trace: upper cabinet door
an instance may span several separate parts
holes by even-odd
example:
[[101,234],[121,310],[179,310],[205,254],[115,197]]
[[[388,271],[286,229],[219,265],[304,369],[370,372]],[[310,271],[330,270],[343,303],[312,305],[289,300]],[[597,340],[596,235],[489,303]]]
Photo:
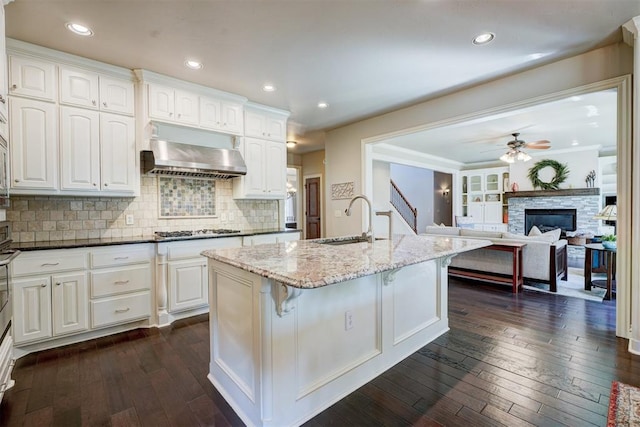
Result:
[[136,164],[135,129],[135,118],[103,113],[100,115],[101,151],[102,192],[135,192]]
[[100,148],[99,112],[78,108],[62,106],[60,113],[61,126],[60,130],[61,146],[61,188],[69,190],[83,190],[98,191],[100,187]]
[[174,121],[175,103],[175,93],[173,89],[155,84],[151,84],[148,86],[149,92],[149,117],[158,119]]
[[11,95],[31,97],[49,101],[56,101],[56,84],[55,73],[56,69],[55,64],[40,60],[12,55],[9,58],[9,92]]
[[208,129],[219,130],[222,126],[222,110],[221,101],[212,98],[200,97],[200,126]]
[[98,77],[95,73],[85,71],[72,68],[60,67],[60,103],[83,107],[93,109],[98,109],[99,94]]
[[245,110],[245,136],[255,137],[260,138],[264,138],[266,134],[265,130],[266,126],[266,118],[264,114],[258,113],[253,111],[249,111]]
[[[5,119],[7,118],[7,99],[8,87],[6,47],[5,36],[5,22],[4,7],[0,4],[0,116]],[[7,137],[3,133],[2,136]]]
[[265,164],[269,166],[265,170],[265,189],[269,196],[274,197],[280,197],[284,198],[286,194],[286,172],[287,168],[286,163],[286,145],[280,142],[274,142],[268,141],[265,145]]
[[57,181],[58,158],[57,129],[58,118],[56,105],[50,103],[18,98],[11,98],[10,103],[11,143],[11,188],[21,188],[54,190],[58,188]]
[[176,103],[175,108],[175,120],[181,123],[198,125],[199,121],[199,100],[198,95],[192,93],[175,90],[175,99]]
[[99,81],[100,103],[100,109],[103,111],[132,115],[134,114],[134,84],[130,81],[100,76]]
[[241,135],[243,131],[244,126],[243,113],[243,107],[241,104],[229,103],[224,103],[223,101],[221,111],[222,109],[221,119],[222,117],[222,127],[225,132]]
[[279,141],[284,141],[286,138],[286,120],[282,119],[278,117],[272,117],[268,116],[266,122],[266,133],[267,133],[266,137],[272,140]]

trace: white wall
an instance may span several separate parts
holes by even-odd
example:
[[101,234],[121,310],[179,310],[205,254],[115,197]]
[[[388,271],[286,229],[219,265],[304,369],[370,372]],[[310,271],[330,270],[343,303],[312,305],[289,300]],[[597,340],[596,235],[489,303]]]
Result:
[[[525,100],[631,73],[633,69],[633,51],[629,46],[622,44],[614,44],[566,59],[454,93],[409,107],[336,129],[327,133],[325,148],[326,157],[327,191],[330,192],[330,184],[353,181],[357,192],[362,191],[362,140],[430,123],[434,123]],[[355,215],[346,219],[326,215],[327,236],[344,235],[358,227],[359,215]],[[336,209],[345,209],[349,200],[331,200],[328,192],[327,203],[327,212],[331,213]]]
[[[588,173],[593,170],[598,174],[598,151],[595,147],[587,150],[551,154],[533,157],[529,162],[516,162],[510,165],[509,169],[510,183],[517,183],[520,191],[529,191],[534,189],[528,177],[529,170],[539,161],[545,159],[549,159],[557,161],[568,166],[569,174],[567,180],[559,186],[562,189],[575,188],[586,188],[586,184],[585,179]],[[544,170],[538,175],[543,181],[548,182],[553,178],[553,171],[550,167],[549,170]]]

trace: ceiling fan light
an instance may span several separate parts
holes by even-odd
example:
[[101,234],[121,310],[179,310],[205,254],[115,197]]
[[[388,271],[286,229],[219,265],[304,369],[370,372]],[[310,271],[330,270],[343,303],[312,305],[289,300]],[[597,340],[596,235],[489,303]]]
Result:
[[507,163],[513,163],[515,162],[515,158],[513,154],[511,152],[507,152],[500,157],[500,161],[501,160]]
[[531,160],[531,156],[526,153],[522,151],[518,151],[516,158],[517,160],[526,162],[527,161]]

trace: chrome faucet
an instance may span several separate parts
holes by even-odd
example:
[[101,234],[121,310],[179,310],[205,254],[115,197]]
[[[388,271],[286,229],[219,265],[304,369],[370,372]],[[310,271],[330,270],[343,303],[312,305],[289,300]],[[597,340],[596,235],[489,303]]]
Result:
[[368,228],[367,232],[363,232],[362,235],[363,238],[366,238],[369,243],[374,243],[374,238],[372,226],[372,206],[370,200],[364,195],[357,195],[351,199],[349,205],[347,209],[345,209],[345,213],[347,216],[351,216],[351,208],[353,204],[357,199],[361,199],[367,203],[368,207],[368,213],[369,221]]

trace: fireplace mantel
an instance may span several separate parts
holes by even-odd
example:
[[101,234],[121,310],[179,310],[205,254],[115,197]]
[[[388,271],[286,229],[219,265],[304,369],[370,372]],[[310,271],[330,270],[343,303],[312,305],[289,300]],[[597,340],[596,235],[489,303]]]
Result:
[[544,197],[567,196],[595,196],[600,195],[600,188],[580,188],[578,189],[571,189],[549,190],[526,191],[510,192],[504,192],[504,198],[506,202],[509,198],[525,197]]

